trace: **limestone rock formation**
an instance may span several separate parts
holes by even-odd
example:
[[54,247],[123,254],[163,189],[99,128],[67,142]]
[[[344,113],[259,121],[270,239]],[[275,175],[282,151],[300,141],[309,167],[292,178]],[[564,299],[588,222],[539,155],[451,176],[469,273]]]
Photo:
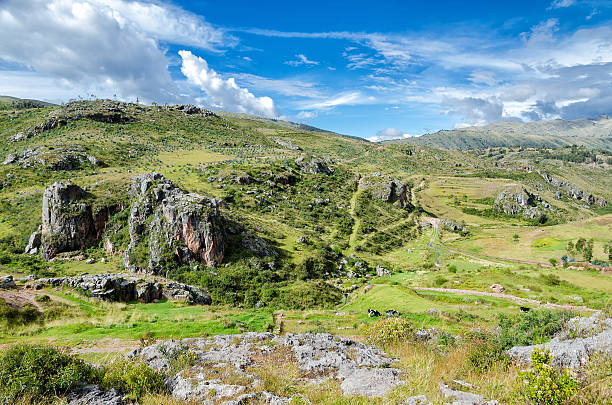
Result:
[[6,276],[0,276],[0,289],[9,289],[16,288],[16,285],[11,274]]
[[38,254],[40,249],[41,243],[41,232],[37,231],[36,231],[31,234],[29,238],[28,243],[24,251],[24,253],[33,255]]
[[500,193],[495,200],[494,205],[495,209],[508,215],[519,215],[519,214],[532,219],[542,216],[546,210],[553,211],[552,207],[538,195],[534,194],[519,186],[509,186]]
[[70,393],[67,396],[68,405],[123,405],[124,403],[122,396],[116,389],[105,390],[103,387],[96,385],[84,385],[77,387]]
[[[554,186],[563,190],[567,195],[567,196],[577,200],[583,201],[589,205],[593,205],[595,204],[604,207],[607,205],[607,201],[600,197],[587,193],[576,186],[566,181],[557,178],[547,173],[538,171],[537,172],[541,175],[544,180]],[[560,199],[563,193],[559,190],[557,190],[555,198]]]
[[27,168],[39,166],[52,171],[67,170],[76,170],[86,165],[90,165],[96,167],[103,166],[102,162],[94,156],[88,153],[83,147],[75,145],[51,148],[40,147],[32,149],[28,149],[18,154],[8,154],[2,164],[5,165],[16,164],[20,167]]
[[43,195],[42,212],[41,255],[48,260],[62,252],[81,250],[99,240],[109,217],[120,208],[118,207],[109,207],[94,213],[87,199],[87,194],[82,188],[69,182],[55,182],[46,189]]
[[[271,333],[257,333],[251,332],[240,335],[220,335],[210,338],[197,338],[159,342],[147,347],[133,350],[126,356],[141,359],[155,369],[167,371],[171,370],[171,360],[167,353],[182,353],[189,352],[197,360],[190,368],[173,375],[166,380],[166,386],[173,396],[182,400],[204,402],[211,399],[214,403],[222,403],[225,398],[229,399],[233,397],[256,398],[262,399],[266,403],[289,403],[289,398],[281,399],[277,402],[269,401],[269,393],[261,391],[261,381],[257,376],[248,374],[245,370],[265,363],[266,359],[281,355],[294,364],[303,375],[305,384],[331,379],[341,380],[341,389],[345,395],[361,395],[371,397],[383,397],[392,389],[401,383],[399,370],[390,366],[394,361],[377,348],[329,334],[288,334],[284,336],[278,336]],[[229,373],[228,377],[211,376],[205,371],[225,365]]]
[[220,200],[207,198],[197,194],[186,193],[166,180],[160,173],[148,173],[136,177],[131,185],[130,196],[132,205],[128,222],[131,242],[124,255],[124,266],[131,271],[144,271],[158,274],[162,272],[167,264],[177,260],[181,263],[200,262],[208,266],[222,263],[224,254],[226,237],[222,219],[219,210]]
[[302,151],[302,148],[299,146],[290,141],[278,138],[274,138],[274,142],[283,147],[289,149],[298,151]]
[[390,176],[377,173],[373,173],[363,177],[359,181],[359,188],[370,191],[373,197],[389,203],[396,203],[402,207],[408,207],[410,204],[408,200],[407,193],[408,188],[404,183],[397,179],[391,178]]
[[566,327],[567,331],[557,336],[547,343],[543,344],[528,346],[516,346],[507,351],[508,355],[520,363],[529,365],[531,362],[531,352],[536,348],[548,349],[553,357],[552,363],[557,366],[578,369],[588,362],[589,358],[595,354],[600,353],[604,353],[608,355],[612,355],[612,318],[606,318],[600,313],[595,313],[591,317],[585,318],[574,318],[569,321]]
[[301,171],[312,174],[320,174],[330,175],[334,172],[329,166],[332,162],[328,159],[323,159],[305,155],[300,157],[296,160],[296,164],[299,166]]
[[201,288],[180,283],[143,277],[137,277],[126,274],[99,274],[93,275],[70,277],[44,278],[36,280],[36,284],[52,286],[63,286],[77,289],[85,292],[88,296],[114,302],[125,302],[138,301],[149,303],[164,299],[183,301],[195,304],[208,305],[212,303],[211,298],[207,291]]

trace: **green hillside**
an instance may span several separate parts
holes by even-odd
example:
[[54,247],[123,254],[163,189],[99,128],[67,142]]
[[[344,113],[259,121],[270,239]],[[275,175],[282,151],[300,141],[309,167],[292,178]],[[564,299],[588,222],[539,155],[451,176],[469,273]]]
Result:
[[525,123],[508,121],[495,123],[479,127],[470,127],[452,130],[444,130],[431,134],[389,142],[390,143],[402,143],[420,145],[453,150],[460,150],[479,149],[491,147],[526,147],[555,148],[574,145],[583,146],[594,149],[612,150],[612,119],[604,115],[596,119],[580,119],[572,121],[559,120],[544,121]]
[[[379,344],[396,358],[402,381],[385,399],[342,395],[339,380],[319,382],[312,388],[304,388],[304,376],[320,378],[320,374],[301,374],[285,365],[291,354],[280,352],[267,367],[246,369],[260,377],[264,388],[287,396],[303,392],[311,403],[399,404],[410,395],[424,394],[441,404],[440,381],[467,380],[473,392],[508,403],[519,403],[513,385],[521,368],[509,361],[505,351],[513,346],[545,342],[562,330],[569,317],[600,311],[610,314],[612,223],[612,153],[579,146],[510,146],[457,150],[403,142],[375,143],[291,123],[239,114],[216,113],[191,106],[154,106],[105,100],[71,102],[65,105],[0,111],[0,276],[12,276],[18,283],[11,289],[0,289],[0,345],[19,343],[52,343],[87,361],[108,367],[126,351],[150,346],[157,341],[247,332],[330,333]],[[145,277],[152,299],[97,300],[100,290],[48,281],[43,278],[104,275],[122,272],[121,277]],[[204,292],[209,301],[153,296],[155,285],[171,286],[177,281]],[[581,376],[580,394],[605,392],[605,385],[594,371]],[[187,404],[159,388],[143,396],[142,404]],[[174,352],[173,370],[187,370],[197,360]],[[206,366],[231,383],[244,381],[244,375]],[[387,328],[397,318],[409,338],[383,343],[400,332]],[[269,341],[256,347],[267,353],[278,344]],[[604,359],[587,370],[610,369]],[[416,330],[435,336],[426,341],[416,336]],[[87,236],[69,245],[71,234]],[[31,250],[36,235],[42,240],[36,250]],[[575,128],[575,139],[587,139]],[[42,251],[45,245],[59,248]]]

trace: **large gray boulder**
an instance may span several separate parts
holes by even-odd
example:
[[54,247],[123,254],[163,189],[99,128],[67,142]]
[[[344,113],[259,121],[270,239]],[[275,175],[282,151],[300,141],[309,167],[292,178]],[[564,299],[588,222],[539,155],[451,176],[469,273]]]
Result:
[[66,252],[80,250],[93,244],[99,240],[110,216],[120,208],[118,207],[108,207],[94,213],[86,192],[78,186],[69,182],[54,182],[44,191],[42,205],[42,226],[40,248],[42,256],[48,260],[52,258],[61,252]]
[[67,396],[68,405],[123,405],[122,395],[115,389],[106,390],[102,387],[98,385],[83,385],[78,387],[70,393]]
[[553,211],[552,207],[538,195],[530,192],[519,186],[507,186],[496,198],[494,204],[495,209],[508,215],[521,215],[533,219],[539,217],[547,211]]
[[177,261],[181,263],[200,262],[208,266],[219,264],[223,261],[225,246],[225,232],[222,218],[219,209],[220,201],[216,199],[209,199],[201,195],[184,192],[158,173],[148,173],[136,177],[131,185],[130,196],[132,203],[129,219],[130,244],[124,254],[124,266],[131,271],[144,271],[156,274],[162,273],[169,262]]
[[407,195],[408,187],[401,181],[392,177],[378,173],[372,173],[361,178],[359,182],[359,188],[365,190],[369,190],[373,197],[389,203],[396,203],[402,207],[410,206]]
[[16,288],[16,285],[13,279],[13,275],[8,275],[4,276],[0,276],[0,289],[11,289]]
[[92,275],[69,277],[45,278],[36,280],[37,284],[52,286],[62,286],[81,290],[91,297],[116,302],[125,302],[138,301],[148,303],[164,299],[189,302],[193,304],[208,305],[213,301],[207,291],[202,288],[175,282],[135,276],[130,274],[98,274]]
[[574,318],[568,322],[566,331],[545,344],[526,346],[516,346],[507,351],[508,355],[519,363],[527,365],[531,365],[531,353],[536,348],[549,350],[553,358],[551,364],[561,367],[567,367],[578,369],[585,365],[592,356],[597,353],[603,353],[612,354],[612,318],[605,318],[601,313],[596,313],[589,318]]
[[329,167],[332,162],[328,159],[317,158],[317,157],[305,155],[298,158],[296,162],[301,171],[312,174],[320,174],[331,175],[334,171]]

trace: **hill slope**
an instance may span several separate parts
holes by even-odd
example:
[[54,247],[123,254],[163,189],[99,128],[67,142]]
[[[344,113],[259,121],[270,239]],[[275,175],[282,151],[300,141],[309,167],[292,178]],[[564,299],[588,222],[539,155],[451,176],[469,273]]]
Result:
[[470,127],[452,130],[445,130],[417,137],[388,142],[393,143],[400,143],[415,144],[453,150],[481,149],[491,147],[541,147],[552,148],[575,145],[596,149],[612,149],[612,119],[604,115],[596,119],[582,119],[570,121],[562,120],[555,120],[525,123],[517,122],[500,122],[480,127]]

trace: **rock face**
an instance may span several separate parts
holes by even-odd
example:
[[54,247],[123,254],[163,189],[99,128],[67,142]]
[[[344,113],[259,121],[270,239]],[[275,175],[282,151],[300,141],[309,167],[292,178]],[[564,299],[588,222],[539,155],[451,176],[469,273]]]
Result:
[[334,171],[328,166],[332,163],[328,159],[324,159],[318,158],[311,156],[302,156],[296,160],[296,164],[299,166],[301,171],[312,174],[320,174],[331,175]]
[[116,389],[111,389],[106,392],[103,387],[96,385],[85,385],[78,387],[69,394],[67,396],[68,405],[123,405],[122,395]]
[[[574,185],[568,182],[559,179],[547,173],[538,171],[538,172],[545,181],[560,189],[566,193],[568,197],[578,200],[583,201],[589,205],[593,205],[595,204],[604,207],[607,205],[607,201],[604,199],[585,192]],[[555,198],[560,199],[562,196],[562,192],[557,190]]]
[[219,210],[220,200],[206,198],[200,195],[187,193],[181,190],[158,173],[148,173],[136,177],[131,185],[130,196],[132,203],[129,219],[129,232],[131,240],[128,248],[124,254],[124,266],[131,271],[144,271],[158,274],[163,271],[167,262],[177,260],[181,263],[191,263],[195,261],[211,266],[222,262],[225,248],[225,231]]
[[0,279],[0,289],[9,289],[16,288],[16,285],[11,274],[6,276],[1,276]]
[[508,215],[516,215],[520,214],[526,217],[533,219],[539,217],[547,210],[552,211],[551,206],[538,195],[529,192],[523,188],[514,186],[510,186],[502,191],[495,200],[494,205],[495,209]]
[[389,203],[396,203],[402,207],[406,207],[410,205],[408,201],[407,192],[407,186],[399,180],[391,177],[387,175],[383,175],[379,173],[372,173],[374,174],[367,175],[360,179],[359,184],[359,188],[365,190],[369,190],[373,197]]
[[119,210],[119,207],[109,207],[94,214],[88,201],[86,192],[78,186],[67,182],[56,182],[46,189],[43,195],[42,214],[41,255],[48,260],[61,252],[79,250],[90,245],[99,240],[110,215]]
[[27,139],[40,133],[54,129],[60,126],[66,125],[67,121],[65,119],[57,117],[50,117],[47,121],[43,123],[29,128],[22,132],[17,133],[9,138],[10,141],[15,142]]
[[566,327],[567,331],[554,338],[550,341],[544,344],[528,346],[519,346],[511,348],[507,353],[510,357],[523,364],[531,365],[531,352],[536,348],[548,349],[553,357],[553,364],[560,367],[569,367],[578,369],[584,365],[593,354],[600,353],[612,354],[612,318],[604,318],[602,314],[596,313],[588,318],[575,318],[569,321]]
[[[173,396],[179,399],[204,403],[220,403],[225,398],[240,396],[263,399],[264,403],[289,403],[290,398],[278,398],[273,402],[270,393],[260,391],[261,381],[252,371],[270,359],[282,357],[282,362],[294,364],[305,384],[332,379],[340,380],[344,395],[358,395],[372,397],[384,397],[391,389],[400,384],[399,370],[388,366],[395,361],[374,347],[328,334],[289,334],[281,337],[270,333],[246,333],[241,335],[219,335],[212,338],[200,338],[161,342],[128,353],[128,357],[141,359],[157,370],[170,370],[171,364],[169,353],[191,353],[196,360],[192,366],[168,378],[166,385]],[[209,371],[225,367],[228,372],[225,376]]]
[[131,276],[124,274],[101,274],[72,277],[45,278],[36,280],[36,284],[52,286],[62,286],[79,289],[92,297],[115,302],[125,302],[138,301],[149,303],[158,300],[165,299],[185,301],[194,304],[209,305],[212,301],[208,292],[201,288],[175,282],[169,282]]
[[32,233],[28,241],[28,243],[24,251],[24,253],[34,255],[39,253],[39,251],[41,244],[41,232],[37,231]]

